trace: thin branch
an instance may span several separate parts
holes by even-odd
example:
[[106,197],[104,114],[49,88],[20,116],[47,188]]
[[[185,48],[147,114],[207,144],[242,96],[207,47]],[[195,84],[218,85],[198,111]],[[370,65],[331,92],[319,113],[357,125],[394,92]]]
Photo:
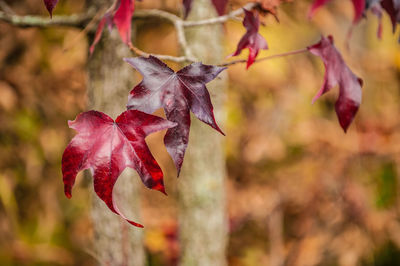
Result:
[[189,59],[189,61],[197,61],[197,60],[192,53],[192,52],[189,46],[188,46],[185,34],[184,29],[182,22],[182,20],[178,21],[177,20],[174,24],[176,29],[177,35],[178,43],[183,52],[185,57]]
[[134,14],[133,15],[133,19],[145,19],[151,17],[153,17],[163,19],[168,21],[172,23],[173,24],[175,24],[176,21],[180,21],[183,20],[174,14],[162,10],[154,9],[142,9],[140,10],[135,10]]
[[[299,54],[302,53],[308,52],[308,49],[306,48],[302,49],[301,49],[283,53],[273,55],[257,59],[254,63],[255,63],[272,59],[282,57]],[[248,61],[244,59],[239,59],[241,60],[236,60],[218,65],[218,66],[223,67],[229,66],[240,63],[245,63]]]
[[[139,10],[135,11],[133,18],[136,19],[143,19],[153,17],[166,20],[170,22],[175,28],[177,35],[177,39],[178,43],[184,54],[184,57],[180,57],[183,61],[178,62],[191,61],[196,61],[196,60],[187,44],[187,41],[184,32],[184,21],[179,17],[172,13],[160,10],[154,9],[150,9],[148,10]],[[177,57],[171,57],[172,59]],[[174,61],[173,59],[169,61]]]
[[223,23],[231,19],[235,19],[240,15],[244,13],[243,9],[250,10],[251,10],[259,6],[259,3],[248,3],[242,7],[231,12],[225,15],[213,18],[195,21],[183,21],[182,23],[184,27],[189,27],[207,25],[212,24]]
[[19,27],[36,27],[41,28],[53,26],[74,27],[82,28],[91,20],[94,14],[90,12],[86,14],[77,14],[66,16],[53,16],[53,18],[48,18],[40,16],[33,16],[29,15],[23,16],[15,15],[7,13],[0,11],[0,21],[3,21]]
[[194,62],[185,56],[181,56],[179,57],[167,55],[154,54],[150,54],[143,51],[138,48],[131,43],[128,45],[131,51],[132,51],[137,55],[147,57],[152,56],[156,57],[161,60],[163,60],[175,62],[179,63],[188,62]]

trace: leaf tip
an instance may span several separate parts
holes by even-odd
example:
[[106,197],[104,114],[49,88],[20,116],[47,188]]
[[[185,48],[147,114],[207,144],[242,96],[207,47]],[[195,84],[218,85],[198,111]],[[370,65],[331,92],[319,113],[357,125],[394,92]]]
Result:
[[71,189],[65,188],[65,192],[64,192],[66,197],[69,199],[72,197],[72,194],[70,190]]
[[125,220],[132,225],[133,225],[140,228],[144,228],[144,226],[142,224],[136,223],[132,221],[128,220]]
[[163,182],[159,183],[152,187],[150,188],[158,191],[159,191],[166,195],[168,194],[166,193],[164,185],[161,183]]

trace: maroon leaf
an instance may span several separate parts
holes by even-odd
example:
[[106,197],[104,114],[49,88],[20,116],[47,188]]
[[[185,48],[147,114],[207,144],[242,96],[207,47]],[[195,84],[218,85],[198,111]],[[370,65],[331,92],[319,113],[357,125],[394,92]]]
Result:
[[188,142],[190,126],[190,110],[199,119],[223,134],[215,120],[210,96],[205,84],[214,79],[225,68],[209,65],[204,65],[200,63],[193,63],[180,70],[176,73],[156,57],[151,56],[148,58],[143,57],[129,58],[123,59],[140,72],[143,77],[142,82],[135,87],[130,93],[127,108],[139,110],[147,113],[151,113],[160,108],[164,109],[167,119],[171,121],[175,122],[179,125],[169,129],[166,134],[164,140],[166,147],[174,162],[179,174]]
[[[352,0],[352,1],[354,8],[355,13],[354,16],[353,22],[356,23],[360,20],[364,12],[365,7],[366,3],[365,0]],[[329,2],[331,0],[314,0],[314,1],[310,9],[309,14],[310,17],[313,16],[313,15],[317,9]]]
[[[212,2],[219,16],[220,16],[224,15],[228,0],[212,0]],[[191,10],[193,0],[183,0],[183,5],[184,9],[183,10],[184,14],[184,18],[186,19]]]
[[387,12],[390,17],[392,24],[393,32],[395,32],[397,23],[400,22],[400,0],[382,0],[381,3],[382,8]]
[[155,116],[143,113],[139,111],[130,110],[123,113],[114,122],[112,118],[101,112],[93,111],[82,113],[73,121],[69,121],[69,127],[75,129],[78,133],[71,141],[65,150],[62,159],[62,167],[65,195],[70,198],[72,189],[78,172],[85,169],[90,169],[93,175],[95,192],[107,205],[113,212],[119,215],[133,225],[143,227],[143,226],[127,219],[120,211],[113,200],[113,187],[119,176],[127,166],[136,170],[145,185],[149,188],[158,190],[165,193],[163,182],[163,174],[161,169],[152,155],[145,141],[145,137],[151,133],[175,126],[177,124]]
[[237,49],[231,56],[236,56],[240,54],[243,49],[248,48],[249,50],[249,54],[247,62],[247,69],[253,64],[258,54],[260,49],[264,49],[264,50],[268,49],[267,43],[263,37],[258,33],[260,23],[259,19],[258,14],[254,15],[253,12],[244,9],[245,15],[243,22],[243,24],[247,31],[241,39],[238,44]]
[[50,15],[51,16],[52,16],[52,12],[54,8],[58,2],[58,0],[44,0],[44,3]]
[[334,47],[332,36],[324,37],[324,35],[320,42],[307,48],[313,54],[319,56],[323,60],[326,70],[324,78],[324,84],[313,100],[313,102],[319,98],[322,95],[337,85],[339,85],[339,96],[335,104],[335,109],[341,126],[346,133],[349,126],[357,112],[361,102],[362,90],[361,92],[362,80],[355,75],[347,66],[338,50]]

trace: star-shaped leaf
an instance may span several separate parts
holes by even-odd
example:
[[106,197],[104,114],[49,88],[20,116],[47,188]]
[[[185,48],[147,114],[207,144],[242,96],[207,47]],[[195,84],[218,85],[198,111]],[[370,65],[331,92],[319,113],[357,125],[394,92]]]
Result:
[[188,142],[190,126],[190,110],[199,119],[223,134],[215,120],[210,96],[205,84],[216,78],[219,73],[225,69],[225,68],[199,63],[194,63],[183,68],[176,73],[156,57],[151,56],[148,58],[143,57],[129,58],[124,59],[128,63],[141,73],[143,80],[130,93],[127,108],[139,110],[147,113],[151,113],[160,108],[164,109],[167,119],[171,121],[175,122],[179,125],[169,129],[166,134],[164,140],[166,147],[174,162],[179,174]]
[[161,169],[151,153],[145,141],[145,137],[151,133],[165,129],[174,127],[176,124],[158,117],[134,110],[129,110],[121,114],[115,121],[104,113],[93,111],[82,113],[73,121],[69,121],[69,126],[77,131],[78,133],[69,144],[65,150],[62,159],[62,168],[65,194],[69,199],[78,172],[85,169],[90,169],[92,173],[94,181],[94,189],[97,194],[107,205],[113,212],[119,215],[133,225],[143,227],[142,225],[129,220],[121,213],[113,200],[113,188],[115,183],[122,172],[127,166],[136,170],[145,185],[149,188],[161,191],[165,193],[163,182],[163,174]]
[[361,89],[362,85],[362,80],[355,75],[347,66],[338,50],[334,47],[332,36],[324,37],[324,35],[319,43],[308,47],[308,49],[311,53],[320,57],[324,63],[326,71],[324,78],[324,84],[313,100],[313,102],[332,88],[339,85],[339,96],[335,105],[335,109],[341,126],[346,133],[348,128],[355,116],[359,108],[361,101],[362,93]]
[[243,49],[248,48],[249,50],[249,54],[247,62],[247,69],[253,64],[258,54],[260,49],[268,49],[267,43],[263,37],[258,33],[260,23],[258,13],[255,15],[250,11],[244,9],[245,15],[243,22],[243,24],[246,29],[247,30],[245,34],[241,39],[238,44],[237,49],[231,56],[236,56],[240,54]]

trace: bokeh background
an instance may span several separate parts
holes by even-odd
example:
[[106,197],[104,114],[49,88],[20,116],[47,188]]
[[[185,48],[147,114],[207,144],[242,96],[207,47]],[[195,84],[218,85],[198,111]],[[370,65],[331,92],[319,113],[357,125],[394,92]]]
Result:
[[[348,133],[344,134],[337,121],[334,106],[338,91],[333,90],[312,105],[311,100],[323,83],[324,68],[320,59],[308,53],[256,63],[246,72],[244,63],[229,67],[229,86],[226,106],[229,117],[224,129],[226,134],[227,180],[229,231],[228,261],[230,265],[270,265],[272,261],[288,260],[292,265],[400,265],[399,179],[400,155],[400,65],[399,32],[392,34],[389,18],[384,14],[382,40],[375,37],[379,21],[370,13],[354,28],[352,38],[347,38],[353,15],[351,1],[335,0],[317,12],[312,20],[306,19],[310,1],[297,0],[281,5],[278,11],[279,22],[272,16],[265,17],[260,32],[266,39],[271,49],[260,53],[260,57],[303,48],[319,41],[321,34],[334,36],[336,45],[353,71],[364,80],[362,105]],[[0,265],[96,265],[91,249],[92,228],[89,207],[91,180],[80,174],[71,201],[64,197],[60,163],[63,150],[75,133],[67,127],[67,120],[73,120],[78,113],[86,110],[86,62],[88,55],[88,45],[84,34],[78,30],[61,28],[37,29],[20,29],[0,22]],[[164,147],[160,146],[162,135],[156,134],[149,142],[166,175],[168,198],[142,188],[142,223],[146,225],[145,238],[148,265],[174,265],[179,252],[177,233],[176,174]],[[150,22],[137,23],[137,45],[145,51],[163,54],[177,54],[175,31],[170,25]],[[245,31],[240,21],[231,21],[225,25],[225,54],[231,54]],[[41,1],[35,0],[8,1],[16,13],[47,15]],[[167,0],[144,0],[137,8],[162,8],[179,13],[181,8],[179,1]],[[60,1],[55,14],[84,12],[83,0]],[[227,9],[239,8],[245,1],[231,1]],[[246,58],[247,50],[239,57]]]

